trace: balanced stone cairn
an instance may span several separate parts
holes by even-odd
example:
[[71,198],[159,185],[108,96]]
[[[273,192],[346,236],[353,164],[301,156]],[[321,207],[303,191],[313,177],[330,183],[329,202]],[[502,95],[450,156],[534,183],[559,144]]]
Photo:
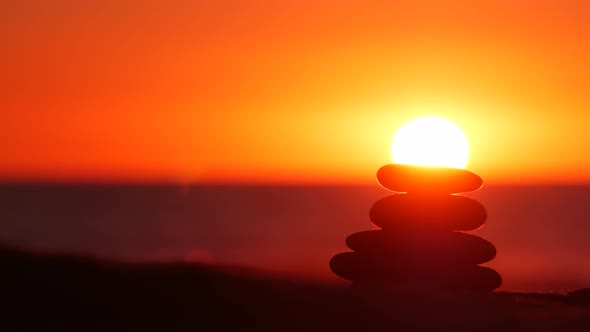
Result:
[[391,164],[378,169],[377,179],[385,189],[396,192],[377,201],[370,210],[370,219],[380,230],[363,231],[350,235],[346,240],[346,245],[354,251],[335,255],[330,262],[330,267],[335,274],[356,284],[385,285],[409,289],[417,289],[477,291],[490,291],[500,286],[502,279],[495,270],[478,265],[494,259],[497,249],[485,239],[462,232],[479,228],[485,223],[487,216],[485,208],[475,200],[455,194],[474,191],[482,187],[482,178],[464,169]]

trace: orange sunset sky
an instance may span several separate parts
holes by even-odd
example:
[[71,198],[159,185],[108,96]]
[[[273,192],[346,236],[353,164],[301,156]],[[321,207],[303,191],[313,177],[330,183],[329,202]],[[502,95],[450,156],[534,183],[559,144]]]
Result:
[[421,115],[438,115],[453,121],[465,131],[472,151],[467,168],[481,175],[487,183],[590,183],[590,4],[584,0],[461,1],[443,0],[393,1],[255,0],[161,1],[119,0],[0,1],[0,35],[3,50],[0,54],[0,180],[13,181],[165,181],[199,183],[372,183],[378,167],[390,162],[390,144],[396,129],[408,120]]

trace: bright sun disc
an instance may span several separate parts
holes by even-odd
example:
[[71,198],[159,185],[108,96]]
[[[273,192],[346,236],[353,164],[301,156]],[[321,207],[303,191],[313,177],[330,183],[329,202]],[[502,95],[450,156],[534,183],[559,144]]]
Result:
[[391,150],[394,163],[401,164],[412,164],[416,165],[464,168],[467,162],[469,153],[469,149],[466,137],[460,128],[448,120],[436,117],[422,117],[407,123],[399,129],[394,138]]

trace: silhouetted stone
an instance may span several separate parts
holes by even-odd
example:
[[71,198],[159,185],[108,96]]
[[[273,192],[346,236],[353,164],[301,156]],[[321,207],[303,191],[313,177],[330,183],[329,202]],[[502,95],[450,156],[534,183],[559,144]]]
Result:
[[483,183],[482,179],[474,173],[462,169],[443,167],[433,167],[409,165],[389,164],[380,168],[377,173],[377,178],[380,184],[385,188],[392,191],[401,192],[417,192],[460,193],[473,191],[479,189]]
[[429,195],[407,194],[393,194],[385,197],[375,202],[370,211],[370,219],[376,225],[385,229],[410,229],[421,228],[455,230],[470,230],[477,229],[485,223],[487,216],[485,208],[478,202],[467,197],[454,195]]
[[373,255],[379,255],[385,260],[405,266],[429,264],[460,265],[471,265],[484,263],[493,259],[496,255],[496,248],[489,241],[471,234],[444,231],[440,232],[431,231],[410,233],[406,232],[393,232],[382,230],[374,230],[355,233],[346,238],[346,245],[356,252]]
[[392,286],[397,289],[460,290],[488,291],[499,287],[502,281],[498,273],[492,269],[476,265],[492,260],[496,254],[496,248],[485,239],[455,231],[472,230],[484,225],[488,214],[481,204],[470,198],[451,194],[478,190],[482,184],[482,179],[473,173],[462,169],[391,164],[381,167],[376,175],[380,184],[388,190],[401,192],[378,200],[370,209],[370,219],[383,230],[358,232],[346,238],[346,245],[354,251],[335,255],[329,263],[333,272],[344,279],[352,280],[357,289],[372,289]]
[[425,264],[401,267],[388,261],[384,257],[354,252],[336,254],[329,263],[333,272],[342,278],[355,281],[389,281],[393,285],[397,284],[402,285],[413,284],[420,287],[429,288],[474,290],[492,290],[500,286],[502,281],[498,273],[490,268],[475,265],[455,266],[450,266],[442,264],[430,265]]

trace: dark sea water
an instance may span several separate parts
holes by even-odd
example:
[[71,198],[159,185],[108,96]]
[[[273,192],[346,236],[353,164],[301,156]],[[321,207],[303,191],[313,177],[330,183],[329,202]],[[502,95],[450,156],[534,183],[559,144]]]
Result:
[[[0,185],[0,244],[36,249],[87,254],[114,259],[150,261],[175,260],[207,262],[217,264],[245,266],[286,273],[303,278],[339,281],[329,270],[328,262],[333,255],[346,250],[344,240],[350,233],[375,228],[368,219],[368,212],[373,202],[389,193],[377,187],[339,186],[128,186],[72,185]],[[503,290],[554,291],[590,287],[590,187],[560,186],[529,186],[525,187],[488,187],[468,195],[480,201],[488,210],[488,223],[473,233],[486,238],[496,245],[499,255],[487,265],[496,269],[504,278]]]

